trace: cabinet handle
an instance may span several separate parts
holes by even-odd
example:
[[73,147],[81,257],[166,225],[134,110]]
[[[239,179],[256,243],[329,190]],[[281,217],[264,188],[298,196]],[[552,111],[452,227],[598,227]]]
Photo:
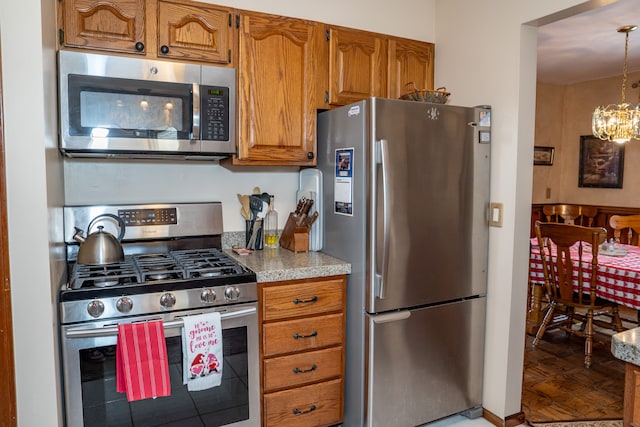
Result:
[[307,153],[307,157],[309,160],[313,160],[315,155],[314,154],[313,152],[309,152]]
[[144,50],[145,48],[145,47],[144,43],[141,42],[137,42],[134,47],[135,47],[135,50],[140,52]]
[[160,49],[160,50],[162,54],[166,54],[169,53],[169,49],[168,46],[164,45],[162,45]]
[[314,296],[308,299],[301,299],[297,298],[293,300],[294,305],[295,304],[306,303],[312,303],[317,301],[318,299],[318,297],[314,295]]
[[314,337],[318,335],[318,333],[317,331],[313,331],[311,334],[307,335],[301,335],[297,333],[294,334],[293,337],[295,339],[310,338]]
[[317,369],[317,365],[316,364],[312,364],[312,366],[308,369],[304,369],[294,368],[293,371],[295,374],[302,373],[306,373],[314,371]]
[[305,410],[302,411],[296,408],[293,409],[293,414],[297,415],[309,413],[315,410],[316,410],[316,406],[312,404],[309,409]]

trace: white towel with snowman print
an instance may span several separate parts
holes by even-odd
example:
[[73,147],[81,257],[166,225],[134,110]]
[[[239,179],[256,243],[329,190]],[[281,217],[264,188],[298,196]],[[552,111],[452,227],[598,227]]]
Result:
[[199,391],[221,385],[223,365],[222,331],[220,313],[214,312],[210,313],[183,317],[184,324],[182,340],[183,344],[183,384],[187,385],[188,391]]

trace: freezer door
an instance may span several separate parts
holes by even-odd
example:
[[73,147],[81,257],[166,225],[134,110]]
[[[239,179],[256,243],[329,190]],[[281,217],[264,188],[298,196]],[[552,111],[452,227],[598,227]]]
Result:
[[369,353],[367,358],[368,390],[365,427],[396,427],[416,426],[475,407],[481,406],[486,300],[482,297],[433,307],[368,316],[367,327]]
[[373,313],[448,301],[472,295],[486,294],[488,237],[489,169],[490,145],[479,141],[478,109],[416,102],[373,98],[371,102],[369,142],[373,155],[368,166],[372,178],[373,196],[367,201],[373,213],[370,232],[372,244],[368,258],[373,270],[369,277],[372,281],[367,289],[367,312]]

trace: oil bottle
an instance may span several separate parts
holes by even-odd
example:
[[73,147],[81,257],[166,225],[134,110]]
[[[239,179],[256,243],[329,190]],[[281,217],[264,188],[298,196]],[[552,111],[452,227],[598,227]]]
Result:
[[278,232],[278,213],[275,208],[274,203],[274,196],[270,195],[269,209],[264,219],[264,246],[268,248],[277,248],[279,243]]

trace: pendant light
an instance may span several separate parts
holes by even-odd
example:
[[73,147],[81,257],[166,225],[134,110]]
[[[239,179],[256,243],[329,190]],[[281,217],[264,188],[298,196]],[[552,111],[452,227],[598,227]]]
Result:
[[625,51],[623,71],[622,90],[621,92],[622,96],[621,103],[617,105],[613,104],[596,107],[592,119],[592,127],[593,135],[603,140],[614,141],[618,143],[624,143],[633,138],[640,139],[640,105],[634,106],[626,103],[625,94],[627,79],[627,67],[628,53],[629,33],[638,29],[637,25],[626,25],[617,29],[618,33],[625,33]]

